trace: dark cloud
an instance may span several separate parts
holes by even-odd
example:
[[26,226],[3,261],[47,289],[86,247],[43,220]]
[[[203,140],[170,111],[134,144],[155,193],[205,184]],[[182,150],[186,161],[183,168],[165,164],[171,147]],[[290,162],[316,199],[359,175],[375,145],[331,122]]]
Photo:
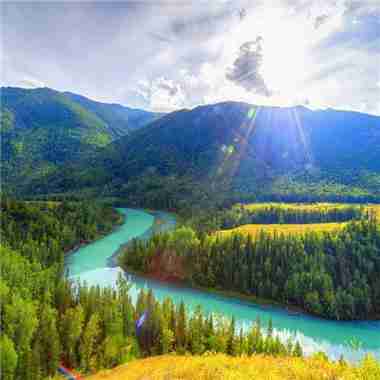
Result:
[[175,39],[167,37],[164,35],[158,33],[152,32],[148,32],[148,35],[153,39],[159,42],[162,42],[170,44],[176,42]]
[[314,19],[314,28],[317,29],[327,21],[329,17],[327,14],[323,14],[318,16]]
[[164,90],[171,96],[172,96],[176,95],[178,91],[178,87],[175,85],[167,81],[163,82],[163,81],[158,84],[158,87]]
[[240,9],[238,13],[239,15],[240,21],[243,21],[245,18],[247,14],[247,12],[245,8],[241,8],[243,9]]
[[181,15],[171,19],[166,25],[161,25],[160,32],[149,32],[150,37],[160,42],[165,42],[170,43],[187,40],[198,40],[207,39],[214,35],[222,32],[224,28],[231,24],[231,13],[225,10],[211,15],[193,15],[189,14]]
[[262,49],[262,37],[258,36],[255,40],[246,42],[240,46],[239,54],[233,64],[233,67],[228,69],[226,76],[229,80],[242,87],[248,91],[252,91],[258,94],[263,95],[268,97],[271,96],[271,92],[268,88],[260,72],[260,69],[262,65],[263,56]]
[[178,38],[185,39],[189,38],[202,39],[221,32],[230,26],[234,19],[234,12],[227,7],[220,6],[212,11],[210,14],[202,14],[190,17],[186,14],[173,20],[170,25],[170,31],[172,35]]

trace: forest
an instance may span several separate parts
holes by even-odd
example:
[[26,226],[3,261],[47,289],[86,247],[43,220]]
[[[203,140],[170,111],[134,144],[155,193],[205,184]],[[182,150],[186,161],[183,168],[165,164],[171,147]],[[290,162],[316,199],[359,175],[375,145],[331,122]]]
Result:
[[0,259],[1,273],[0,286],[1,312],[1,337],[0,341],[2,378],[6,380],[20,379],[40,380],[54,376],[60,363],[87,373],[124,363],[134,358],[171,352],[199,354],[210,351],[234,355],[259,353],[302,356],[302,347],[292,339],[283,344],[274,333],[272,324],[261,326],[259,320],[254,323],[249,331],[243,331],[237,328],[234,320],[225,320],[213,315],[205,315],[199,307],[195,313],[189,314],[183,304],[175,305],[168,299],[160,303],[156,300],[151,292],[140,292],[135,306],[128,292],[130,287],[125,279],[119,278],[117,289],[89,287],[71,282],[65,278],[63,258],[68,251],[79,244],[96,238],[108,232],[120,222],[120,215],[111,208],[89,203],[57,202],[22,202],[4,198],[1,201],[2,218],[1,229],[2,241]]
[[336,320],[379,319],[380,315],[380,228],[375,216],[371,215],[358,221],[349,222],[341,231],[320,233],[310,232],[298,236],[287,234],[269,234],[262,232],[256,237],[234,234],[225,237],[195,231],[190,227],[184,226],[174,231],[154,236],[146,242],[136,240],[126,248],[120,260],[122,266],[131,270],[152,275],[160,273],[162,279],[165,272],[169,280],[177,280],[200,287],[235,292],[261,300],[271,301],[290,306],[294,306],[312,314]]

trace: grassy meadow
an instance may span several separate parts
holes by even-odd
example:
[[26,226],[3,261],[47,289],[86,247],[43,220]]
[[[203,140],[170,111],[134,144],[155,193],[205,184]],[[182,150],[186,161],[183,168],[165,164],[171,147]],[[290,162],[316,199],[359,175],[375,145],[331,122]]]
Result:
[[[311,231],[323,233],[324,232],[332,232],[343,228],[348,222],[344,222],[342,223],[328,223],[294,224],[248,224],[239,226],[235,228],[225,230],[221,230],[216,233],[220,236],[227,236],[234,233],[248,234],[254,237],[262,231],[272,234],[304,234]],[[252,211],[258,210],[270,207],[280,207],[287,211],[296,210],[301,210],[310,211],[314,210],[318,211],[332,209],[342,208],[353,205],[349,204],[343,203],[275,203],[267,202],[265,203],[254,203],[242,205],[245,209]],[[366,209],[374,211],[380,222],[380,205],[364,205]]]
[[246,380],[250,379],[261,380],[342,380],[380,380],[380,363],[369,357],[365,359],[357,366],[350,365],[343,363],[329,361],[322,356],[318,356],[311,358],[277,357],[258,355],[247,357],[232,357],[221,354],[206,354],[202,356],[180,356],[172,355],[158,356],[134,361],[107,371],[102,371],[85,379],[92,380],[228,380]]
[[252,224],[244,225],[231,229],[218,231],[217,234],[221,236],[227,236],[234,233],[247,234],[255,236],[263,231],[263,232],[271,234],[304,234],[311,231],[323,233],[324,232],[330,232],[338,230],[344,227],[348,223],[317,223],[313,224]]
[[[280,207],[286,210],[301,210],[310,211],[315,210],[317,211],[333,209],[342,208],[349,206],[355,206],[355,204],[341,203],[329,203],[325,202],[315,203],[283,203],[265,202],[263,203],[259,203],[241,204],[246,209],[252,211],[259,209],[271,207]],[[372,210],[380,217],[380,204],[370,204],[368,205],[363,205],[363,207],[367,209]],[[356,205],[360,207],[359,203]]]

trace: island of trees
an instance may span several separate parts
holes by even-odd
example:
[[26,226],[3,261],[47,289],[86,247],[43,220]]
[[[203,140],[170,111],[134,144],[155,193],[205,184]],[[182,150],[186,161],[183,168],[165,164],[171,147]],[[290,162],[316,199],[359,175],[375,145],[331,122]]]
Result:
[[[380,232],[379,225],[374,215],[368,215],[361,220],[350,222],[340,231],[325,233],[308,232],[300,235],[272,234],[261,232],[255,237],[238,234],[223,236],[216,234],[209,234],[184,226],[175,231],[157,235],[148,241],[135,241],[127,247],[120,260],[121,265],[127,269],[168,280],[182,281],[192,285],[224,291],[231,291],[260,300],[273,301],[284,305],[293,306],[316,315],[336,320],[375,319],[380,318]],[[294,216],[284,217],[289,220]]]

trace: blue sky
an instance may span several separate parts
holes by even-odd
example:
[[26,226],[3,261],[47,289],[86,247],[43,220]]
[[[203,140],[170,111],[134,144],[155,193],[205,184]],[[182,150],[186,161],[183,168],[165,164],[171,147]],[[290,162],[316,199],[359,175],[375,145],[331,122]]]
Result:
[[244,101],[255,104],[274,105],[304,104],[310,107],[348,109],[380,115],[380,0],[355,1],[339,0],[194,1],[162,2],[156,0],[143,2],[24,2],[1,3],[1,51],[0,62],[2,69],[1,84],[25,87],[45,86],[79,93],[101,101],[111,102],[158,111],[165,111],[228,100]]

